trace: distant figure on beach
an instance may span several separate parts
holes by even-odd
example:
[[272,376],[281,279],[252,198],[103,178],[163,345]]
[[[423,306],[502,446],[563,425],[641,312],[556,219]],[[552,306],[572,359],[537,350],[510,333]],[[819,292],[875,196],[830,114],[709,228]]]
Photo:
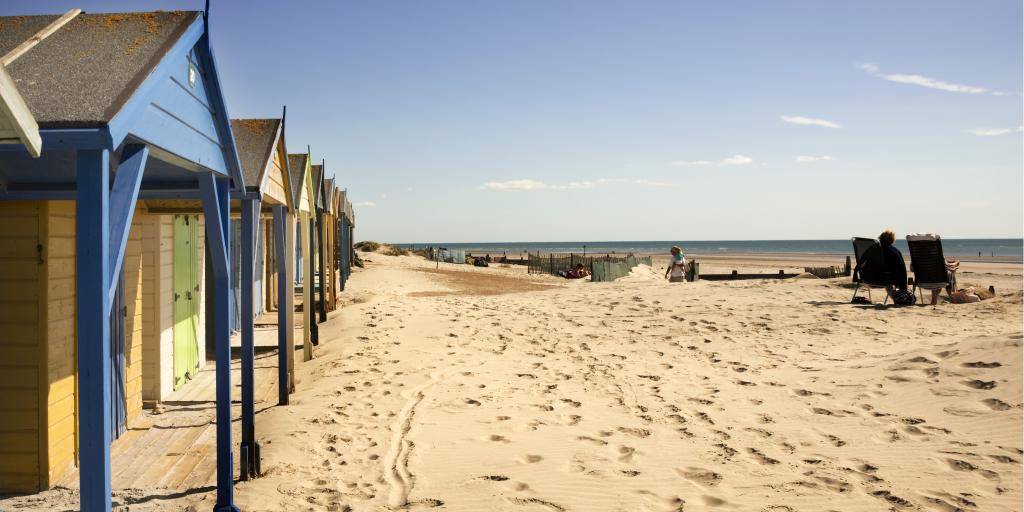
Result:
[[685,282],[686,278],[685,274],[686,264],[685,256],[680,247],[676,246],[671,248],[671,258],[665,276],[671,282]]

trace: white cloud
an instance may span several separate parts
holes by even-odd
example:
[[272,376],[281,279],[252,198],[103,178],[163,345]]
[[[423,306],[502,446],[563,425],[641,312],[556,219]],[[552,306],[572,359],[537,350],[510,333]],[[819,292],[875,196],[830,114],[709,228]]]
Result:
[[828,161],[833,160],[833,157],[826,155],[817,156],[805,155],[800,155],[795,157],[795,161],[800,162]]
[[708,166],[729,166],[746,165],[754,162],[753,158],[743,155],[738,154],[733,156],[728,157],[715,161],[707,160],[681,161],[674,161],[670,162],[670,165],[675,166],[699,166],[703,167]]
[[780,117],[784,122],[799,125],[818,126],[836,129],[841,128],[841,126],[834,122],[822,119],[799,116],[793,116],[781,115]]
[[1000,91],[993,91],[992,90],[991,95],[995,96],[1004,97],[1009,95],[1008,93]]
[[910,74],[881,74],[880,77],[893,82],[916,85],[944,91],[972,94],[985,93],[987,89],[980,87],[968,85],[951,83],[942,81],[920,75]]
[[377,204],[371,201],[363,201],[361,202],[357,202],[353,203],[353,206],[358,207],[375,207],[376,205]]
[[714,162],[706,160],[686,161],[679,160],[681,161],[676,161],[670,162],[670,165],[677,166],[709,166],[714,164]]
[[547,188],[546,184],[539,181],[527,179],[522,179],[518,180],[512,180],[501,182],[489,182],[484,184],[481,188],[493,190],[511,191],[534,190],[538,190]]
[[863,63],[859,65],[861,69],[870,74],[875,74],[879,72],[879,68],[876,64],[872,63]]
[[602,178],[597,180],[598,185],[599,184],[616,183],[623,183],[628,181],[628,180],[621,178]]
[[735,155],[724,159],[720,161],[718,165],[723,166],[729,166],[746,165],[754,162],[753,158],[743,155]]
[[406,189],[406,191],[411,192],[415,189],[411,186],[408,186]]
[[381,199],[387,199],[387,194],[385,193],[381,193],[380,196]]
[[[870,75],[876,76],[882,79],[898,83],[915,85],[950,92],[954,92],[970,94],[977,94],[989,92],[986,88],[975,86],[948,82],[916,74],[886,74],[880,73],[879,67],[872,63],[865,63],[860,65],[860,68]],[[999,91],[993,91],[991,94],[998,96],[1005,96],[1006,94]]]
[[984,137],[999,136],[1011,133],[1014,130],[1011,128],[974,128],[976,129],[967,130],[967,132],[972,134],[976,136]]
[[675,184],[666,182],[661,182],[645,179],[639,179],[634,181],[635,184],[648,187],[662,188],[666,188],[675,186]]
[[590,189],[595,187],[597,183],[590,181],[575,181],[562,185],[553,185],[549,188],[560,190],[571,189]]

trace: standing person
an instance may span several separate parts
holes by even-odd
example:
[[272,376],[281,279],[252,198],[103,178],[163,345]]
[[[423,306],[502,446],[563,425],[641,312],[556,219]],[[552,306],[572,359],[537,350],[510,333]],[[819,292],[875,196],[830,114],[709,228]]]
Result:
[[685,272],[686,268],[686,263],[685,256],[680,247],[675,246],[671,248],[671,258],[665,276],[671,282],[685,282],[686,280]]

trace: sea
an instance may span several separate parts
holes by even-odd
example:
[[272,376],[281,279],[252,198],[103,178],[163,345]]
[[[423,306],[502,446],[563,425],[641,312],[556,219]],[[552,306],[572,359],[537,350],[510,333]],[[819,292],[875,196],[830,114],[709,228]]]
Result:
[[[510,255],[525,253],[593,253],[597,254],[614,253],[654,254],[667,252],[673,246],[680,246],[687,255],[726,255],[730,253],[835,254],[852,254],[851,240],[740,240],[718,241],[604,241],[532,242],[446,243],[430,243],[400,244],[403,248],[441,247],[451,249],[461,249],[469,252],[506,253]],[[1012,261],[1021,260],[1024,253],[1024,238],[996,239],[943,239],[942,241],[944,255],[958,257],[1000,257]],[[898,238],[896,245],[904,254],[908,253],[906,241]]]

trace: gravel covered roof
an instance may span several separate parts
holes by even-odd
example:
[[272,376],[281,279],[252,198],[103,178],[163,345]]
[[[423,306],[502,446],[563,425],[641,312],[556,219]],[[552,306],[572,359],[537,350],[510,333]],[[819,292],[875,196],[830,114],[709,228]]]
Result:
[[[39,125],[44,128],[100,126],[109,122],[136,89],[201,13],[194,11],[80,14],[11,63],[7,69]],[[58,15],[41,16],[14,16],[0,17],[0,54],[5,54],[57,19]]]
[[288,154],[288,160],[293,196],[295,207],[297,210],[301,197],[301,192],[304,187],[303,175],[305,171],[306,163],[308,155],[304,153],[302,154]]
[[248,187],[256,188],[262,184],[268,161],[273,153],[281,119],[233,119],[231,123],[236,145],[241,163],[244,179]]

